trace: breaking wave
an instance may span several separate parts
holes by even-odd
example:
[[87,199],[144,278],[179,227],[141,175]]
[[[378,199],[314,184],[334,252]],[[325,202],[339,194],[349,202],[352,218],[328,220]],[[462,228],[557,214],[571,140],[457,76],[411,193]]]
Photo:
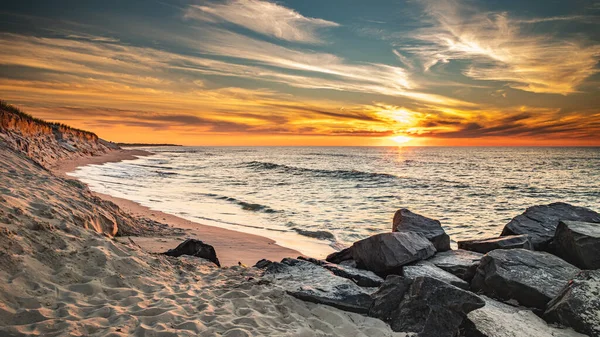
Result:
[[391,174],[381,173],[367,172],[355,170],[337,170],[313,169],[291,166],[267,162],[253,161],[242,164],[248,167],[257,170],[276,170],[295,175],[299,175],[308,174],[319,177],[330,177],[344,179],[370,180],[391,179],[396,179],[397,177]]
[[301,235],[308,237],[315,238],[320,240],[324,240],[335,241],[335,235],[332,233],[327,231],[321,230],[313,231],[300,229],[298,228],[292,228],[294,231]]

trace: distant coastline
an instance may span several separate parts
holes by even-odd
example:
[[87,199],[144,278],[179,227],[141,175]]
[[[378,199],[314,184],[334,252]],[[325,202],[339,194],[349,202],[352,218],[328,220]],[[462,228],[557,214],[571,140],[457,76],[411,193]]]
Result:
[[157,146],[166,147],[180,147],[184,145],[175,144],[173,144],[163,143],[165,144],[157,143],[158,144],[150,143],[113,143],[120,147],[159,147]]

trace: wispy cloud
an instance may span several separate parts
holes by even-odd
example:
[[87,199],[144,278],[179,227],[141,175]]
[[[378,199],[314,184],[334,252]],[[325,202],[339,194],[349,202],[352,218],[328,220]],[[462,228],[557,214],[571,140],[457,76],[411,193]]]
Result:
[[[254,78],[277,78],[282,79],[289,85],[305,88],[338,90],[342,91],[361,92],[409,98],[414,100],[452,106],[472,106],[472,103],[431,93],[422,92],[419,84],[412,79],[409,72],[405,68],[378,63],[359,62],[350,62],[333,54],[288,48],[264,41],[254,39],[232,32],[215,29],[203,29],[202,43],[193,44],[190,40],[190,46],[201,52],[247,60],[271,67],[261,67],[260,75]],[[290,74],[289,70],[298,71]],[[283,70],[272,69],[276,67]]]
[[87,40],[97,42],[118,42],[121,40],[114,38],[110,37],[98,36],[87,34],[69,34],[65,36],[67,37],[65,38],[72,39],[83,40]]
[[600,25],[598,18],[593,16],[587,15],[571,15],[569,16],[562,16],[542,17],[525,19],[515,20],[516,22],[523,23],[527,23],[532,24],[545,22],[568,21],[582,22],[584,23]]
[[235,24],[262,34],[290,41],[309,43],[324,43],[317,33],[319,29],[339,26],[338,23],[322,19],[306,17],[291,9],[270,1],[254,0],[230,0],[222,4],[218,3],[212,3],[202,6],[194,5],[189,7],[185,13],[185,18],[193,19],[208,22],[227,22]]
[[[414,37],[423,44],[407,48],[413,53],[420,56],[427,70],[439,62],[444,63],[454,59],[471,61],[471,65],[464,71],[464,75],[479,80],[505,81],[514,88],[537,93],[545,93],[568,94],[576,92],[578,87],[587,78],[597,73],[597,64],[600,53],[600,46],[575,38],[559,38],[548,33],[538,34],[523,30],[520,24],[541,22],[545,19],[534,19],[527,21],[511,18],[507,12],[494,13],[482,12],[457,0],[425,0],[427,14],[433,19],[431,27],[418,30]],[[553,17],[544,20],[568,20],[574,17]]]
[[5,41],[6,48],[0,49],[0,64],[30,67],[64,73],[110,78],[124,84],[134,86],[145,85],[155,88],[163,88],[167,84],[174,86],[176,80],[181,82],[181,77],[174,76],[170,70],[181,70],[190,81],[199,74],[240,77],[279,83],[294,87],[313,89],[324,89],[395,96],[417,101],[450,106],[473,106],[473,103],[437,94],[421,92],[418,84],[412,81],[409,74],[404,68],[377,63],[353,63],[332,54],[286,48],[275,44],[245,37],[238,34],[217,29],[205,29],[201,45],[192,40],[186,40],[187,45],[201,53],[230,58],[225,60],[179,54],[155,49],[92,41],[50,38],[39,38],[8,34],[0,35],[0,41]]
[[[364,106],[365,110],[377,115],[383,120],[387,120],[389,125],[394,125],[397,133],[414,137],[437,138],[445,139],[452,138],[471,139],[513,137],[535,139],[551,139],[559,137],[566,139],[598,139],[596,135],[600,133],[600,115],[585,111],[575,111],[569,112],[554,108],[540,108],[525,106],[509,107],[505,109],[467,110],[443,109],[433,106],[415,110],[397,106],[380,103]],[[581,128],[581,123],[586,123],[586,128]]]

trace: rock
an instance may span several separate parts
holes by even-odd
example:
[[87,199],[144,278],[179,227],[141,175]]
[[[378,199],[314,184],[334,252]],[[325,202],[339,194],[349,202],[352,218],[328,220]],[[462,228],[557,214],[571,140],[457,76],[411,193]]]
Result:
[[352,247],[353,257],[359,268],[370,270],[378,274],[385,275],[400,272],[400,268],[404,265],[431,257],[435,253],[435,249],[432,243],[419,234],[412,232],[395,232],[378,234],[362,240],[355,242]]
[[450,238],[445,232],[438,220],[431,219],[421,215],[414,213],[407,209],[400,209],[395,214],[393,220],[392,232],[416,232],[422,235],[430,241],[431,241],[438,252],[450,250]]
[[600,269],[600,224],[583,222],[569,221],[560,221],[555,234],[556,254],[567,261],[583,269]]
[[355,260],[351,259],[350,260],[346,260],[339,263],[339,265],[348,266],[348,267],[357,268],[357,264]]
[[331,271],[335,275],[349,279],[353,281],[358,285],[362,287],[379,287],[385,281],[381,277],[370,271],[351,267],[342,265],[343,264],[337,265],[331,263],[328,263],[321,265],[325,268]]
[[275,262],[269,265],[266,269],[263,278],[286,289],[287,293],[299,299],[310,302],[328,305],[344,310],[359,313],[367,313],[372,304],[371,293],[376,290],[373,288],[364,288],[357,285],[351,280],[334,275],[332,272],[322,267],[307,261],[286,258],[279,263]]
[[329,254],[326,258],[326,261],[338,264],[344,261],[353,259],[353,257],[351,247],[349,247],[340,251]]
[[457,248],[484,254],[496,249],[509,249],[520,248],[533,250],[533,246],[528,235],[520,235],[502,236],[498,238],[494,238],[460,241],[459,240]]
[[501,300],[507,300],[514,299],[524,306],[537,308],[543,310],[548,302],[558,294],[563,286],[575,275],[579,272],[578,268],[551,254],[544,252],[539,252],[522,249],[512,249],[510,250],[494,250],[483,257],[471,284],[473,290]]
[[577,333],[570,329],[560,329],[548,326],[546,322],[529,310],[515,307],[499,302],[484,296],[480,296],[485,302],[485,306],[469,313],[461,328],[462,332],[461,336],[468,337],[514,337],[518,336],[525,337],[584,337],[584,335]]
[[457,335],[460,326],[468,313],[485,305],[484,300],[472,293],[458,288],[436,279],[428,277],[417,277],[410,286],[397,310],[393,312],[390,324],[392,330],[399,332],[412,332],[421,337],[453,337]]
[[470,283],[472,279],[483,255],[479,253],[459,249],[436,253],[432,258],[427,261],[444,270]]
[[579,332],[587,334],[590,336],[600,336],[600,270],[585,270],[576,275],[560,292],[549,304],[544,316],[546,320],[568,326]]
[[454,275],[443,270],[428,262],[422,261],[413,265],[403,266],[403,276],[408,279],[413,280],[421,276],[426,276],[431,277],[450,284],[462,289],[468,290],[470,284]]
[[208,260],[214,263],[220,267],[220,263],[217,257],[216,252],[213,246],[206,244],[199,240],[193,239],[186,239],[185,241],[178,245],[175,249],[171,249],[164,253],[164,255],[176,257],[183,255],[188,255],[203,258]]
[[388,322],[391,320],[393,312],[398,309],[406,291],[408,290],[412,281],[404,278],[404,277],[396,275],[389,275],[379,289],[372,295],[373,303],[369,311],[368,315],[382,320]]
[[531,240],[535,250],[546,250],[554,236],[557,227],[560,220],[576,221],[600,223],[600,214],[586,208],[574,206],[566,203],[559,202],[546,205],[540,205],[527,208],[524,213],[512,219],[503,229],[501,236],[529,234]]
[[382,278],[372,272],[367,270],[363,270],[351,267],[350,266],[338,265],[324,261],[311,258],[298,257],[298,259],[307,261],[313,263],[322,267],[332,272],[334,275],[352,280],[354,282],[358,285],[362,287],[379,287],[384,281]]
[[271,261],[266,259],[262,259],[260,260],[253,266],[260,269],[264,269],[268,267],[268,266],[274,262]]

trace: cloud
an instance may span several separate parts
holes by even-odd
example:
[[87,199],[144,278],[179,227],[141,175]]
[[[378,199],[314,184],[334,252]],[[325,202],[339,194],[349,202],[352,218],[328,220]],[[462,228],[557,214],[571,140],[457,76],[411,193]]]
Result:
[[254,39],[232,32],[215,29],[203,29],[202,42],[191,46],[202,52],[212,54],[249,60],[259,63],[282,68],[338,77],[363,83],[381,83],[381,85],[402,90],[412,88],[415,84],[410,82],[407,72],[403,68],[375,63],[359,63],[351,64],[342,58],[333,54],[288,48],[271,43]]
[[368,111],[386,122],[388,130],[394,130],[396,134],[420,138],[457,139],[507,138],[514,139],[578,139],[599,140],[600,130],[600,114],[585,110],[568,112],[560,109],[548,108],[540,108],[524,106],[509,107],[505,109],[484,109],[458,110],[433,106],[415,109],[381,103],[363,106],[363,111]]
[[[87,81],[90,77],[105,79],[133,87],[142,86],[162,91],[168,88],[172,90],[182,86],[198,88],[197,79],[198,74],[238,77],[279,83],[294,87],[312,89],[323,89],[385,95],[448,106],[474,106],[470,103],[441,95],[416,91],[420,88],[410,77],[406,69],[379,63],[351,63],[342,58],[332,54],[292,49],[253,39],[234,33],[221,30],[205,29],[201,44],[193,40],[185,40],[188,45],[201,53],[229,58],[225,61],[207,57],[186,55],[151,48],[82,40],[42,38],[11,34],[0,34],[0,40],[7,47],[0,50],[0,64],[48,70],[65,75],[70,74],[84,77]],[[178,70],[184,75],[174,74],[172,70]],[[187,79],[187,83],[182,83],[182,79]]]
[[345,109],[346,110],[331,111],[320,108],[311,107],[304,104],[301,105],[297,104],[292,104],[288,103],[284,104],[277,103],[279,104],[268,104],[271,106],[278,108],[296,112],[297,113],[301,113],[305,112],[309,114],[308,118],[313,119],[318,116],[323,116],[327,118],[332,118],[342,120],[357,120],[369,122],[379,122],[382,120],[375,116],[368,114],[363,111],[353,111]]
[[562,16],[544,17],[524,19],[519,20],[516,22],[523,23],[527,23],[532,24],[545,22],[566,21],[574,21],[586,23],[591,24],[600,24],[597,17],[593,16],[581,15],[573,15],[569,16]]
[[311,43],[323,43],[317,32],[320,29],[339,26],[338,23],[322,19],[305,17],[296,11],[273,2],[257,0],[230,0],[222,4],[213,3],[204,6],[192,5],[185,12],[185,18],[215,23],[222,22],[232,23],[265,35],[288,41]]
[[66,38],[71,39],[76,39],[87,40],[97,42],[120,42],[120,40],[115,38],[110,37],[98,36],[88,34],[84,34],[80,33],[78,34],[70,34],[66,35]]
[[[598,117],[583,111],[567,113],[558,109],[544,109],[528,107],[516,107],[501,111],[494,111],[493,113],[477,112],[470,115],[466,114],[461,118],[443,122],[444,114],[440,115],[441,120],[430,120],[424,119],[419,122],[418,128],[422,129],[413,135],[421,137],[448,138],[469,138],[473,139],[495,137],[505,138],[540,139],[597,139],[600,132],[600,125]],[[582,127],[585,123],[586,127]]]
[[537,93],[569,94],[577,92],[577,88],[588,78],[598,72],[597,64],[600,56],[600,46],[578,38],[559,38],[555,35],[532,33],[521,26],[525,23],[532,24],[545,21],[574,19],[574,17],[558,17],[542,19],[521,20],[511,18],[507,12],[488,13],[455,0],[425,0],[427,14],[432,19],[431,27],[420,29],[412,36],[421,44],[405,47],[411,52],[419,56],[427,70],[439,63],[446,63],[452,60],[467,60],[472,62],[463,73],[467,76],[479,80],[508,82],[509,87]]
[[[437,94],[428,93],[419,91],[419,84],[412,79],[408,71],[401,67],[378,63],[360,62],[350,62],[334,54],[287,48],[271,43],[254,39],[235,33],[218,29],[202,29],[202,43],[195,43],[188,41],[190,47],[196,48],[199,52],[251,61],[261,68],[245,74],[252,74],[253,78],[268,79],[273,79],[292,86],[315,89],[327,89],[343,91],[360,92],[404,97],[419,101],[451,106],[473,106],[473,103],[467,102]],[[241,66],[248,70],[250,66]],[[290,74],[289,70],[295,71]]]
[[[208,3],[215,12],[193,8],[194,13],[205,16],[171,24],[177,28],[151,30],[153,42],[144,44],[143,35],[112,34],[107,30],[70,31],[45,37],[0,33],[0,63],[3,73],[0,77],[0,95],[39,117],[72,122],[75,126],[118,135],[134,130],[140,135],[160,133],[167,136],[184,134],[200,143],[216,134],[250,136],[281,135],[278,141],[296,135],[316,137],[386,137],[403,134],[418,138],[520,138],[552,139],[573,138],[600,141],[600,115],[593,109],[595,101],[591,94],[543,97],[530,93],[516,92],[507,87],[542,93],[575,93],[589,75],[594,73],[595,45],[583,41],[529,33],[528,28],[551,19],[516,19],[505,13],[480,13],[465,5],[446,8],[448,1],[440,1],[437,8],[432,1],[427,10],[431,26],[402,34],[412,36],[409,44],[385,45],[381,61],[362,62],[351,57],[364,54],[349,53],[347,58],[329,46],[306,46],[265,38],[241,29],[230,30],[234,24],[268,36],[277,36],[261,23],[240,21],[246,6],[253,6],[260,1]],[[335,26],[320,26],[297,13],[301,19],[288,19],[279,38],[286,41],[318,43],[320,29]],[[136,22],[130,28],[150,34]],[[293,10],[268,2],[283,11]],[[495,80],[503,83],[471,81],[476,80]],[[528,103],[542,108],[520,106]],[[470,78],[455,75],[457,70]]]

